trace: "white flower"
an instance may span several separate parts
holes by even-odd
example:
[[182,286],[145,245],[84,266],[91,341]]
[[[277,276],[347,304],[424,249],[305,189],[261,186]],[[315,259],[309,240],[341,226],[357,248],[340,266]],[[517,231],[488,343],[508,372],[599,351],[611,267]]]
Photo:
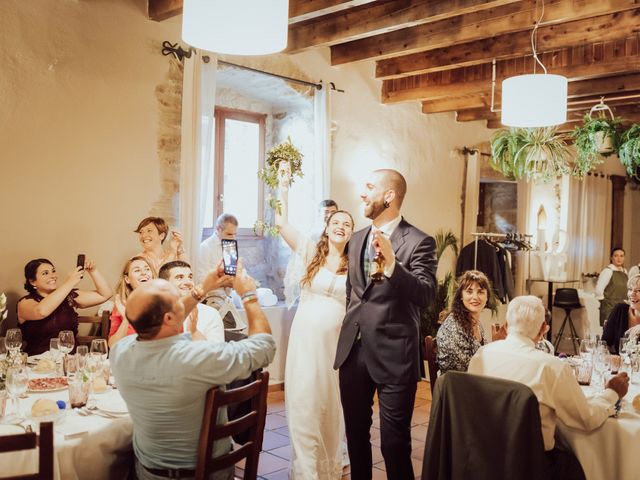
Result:
[[6,301],[6,297],[4,293],[0,293],[0,321],[6,319],[7,315]]

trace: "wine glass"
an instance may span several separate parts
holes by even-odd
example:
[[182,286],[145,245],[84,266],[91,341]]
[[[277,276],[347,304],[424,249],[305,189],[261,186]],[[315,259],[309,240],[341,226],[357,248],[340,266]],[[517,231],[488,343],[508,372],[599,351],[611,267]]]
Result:
[[27,367],[20,365],[8,367],[6,374],[6,386],[14,407],[15,416],[19,419],[23,419],[20,403],[20,396],[26,393],[28,386],[28,372]]
[[90,353],[94,354],[99,354],[103,361],[107,359],[107,355],[108,351],[107,342],[105,339],[95,339],[91,342]]
[[72,351],[75,344],[74,333],[69,330],[64,330],[59,333],[58,337],[59,341],[59,349],[62,353],[66,355]]
[[21,330],[17,328],[7,330],[5,340],[6,348],[10,351],[13,356],[21,349],[22,345],[22,335]]
[[604,374],[609,368],[609,352],[607,348],[602,346],[599,346],[594,353],[594,368],[598,373],[601,378],[602,384],[604,389],[605,382],[605,378]]

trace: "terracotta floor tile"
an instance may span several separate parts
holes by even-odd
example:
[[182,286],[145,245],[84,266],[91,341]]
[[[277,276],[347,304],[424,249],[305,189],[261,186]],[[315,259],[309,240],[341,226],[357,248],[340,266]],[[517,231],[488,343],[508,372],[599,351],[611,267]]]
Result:
[[270,450],[269,453],[275,455],[288,461],[292,460],[291,459],[292,453],[292,449],[290,445],[285,445],[285,446]]
[[284,469],[288,469],[289,465],[288,461],[264,451],[260,455],[258,469],[258,475],[263,476],[272,473],[278,472]]
[[[411,460],[414,472],[414,476],[420,476],[422,469],[422,460],[411,458]],[[386,468],[384,462],[382,462],[377,464],[374,467],[374,472],[377,468],[378,469],[385,472],[386,474]]]
[[285,469],[275,472],[268,474],[266,474],[260,477],[261,478],[265,480],[288,480],[289,476],[289,472],[288,468],[285,468]]
[[284,436],[289,437],[289,433],[288,426],[285,425],[284,427],[281,427],[273,430],[273,432],[277,433]]
[[411,457],[422,461],[424,457],[425,443],[425,442],[413,439],[412,442],[412,452]]
[[431,404],[431,400],[423,399],[425,398],[420,398],[416,397],[414,404],[414,408],[421,407],[419,406],[429,405]]
[[411,428],[411,437],[416,440],[418,440],[424,442],[426,438],[427,430],[427,426],[423,425],[418,425]]
[[418,408],[414,409],[411,425],[420,425],[427,424],[429,420],[429,416],[430,412],[423,407]]
[[274,430],[282,427],[287,426],[287,422],[286,418],[280,415],[273,413],[266,416],[265,428],[268,430]]
[[376,467],[373,467],[372,472],[372,480],[387,480],[387,476],[385,471],[380,469]]
[[283,435],[278,434],[270,431],[265,431],[263,441],[263,451],[267,451],[287,445],[289,445],[290,441],[288,437]]
[[285,391],[277,391],[268,394],[268,403],[269,401],[278,400],[284,400],[285,397],[284,392]]
[[284,400],[274,400],[274,401],[270,403],[268,399],[267,410],[268,414],[273,413],[284,413],[285,411],[285,404]]

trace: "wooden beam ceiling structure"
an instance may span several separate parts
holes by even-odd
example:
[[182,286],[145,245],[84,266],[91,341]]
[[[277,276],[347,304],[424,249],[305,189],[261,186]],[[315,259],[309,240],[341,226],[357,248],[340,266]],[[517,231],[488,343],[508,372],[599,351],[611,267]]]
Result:
[[[499,114],[502,80],[511,76],[534,72],[536,67],[532,56],[531,33],[541,14],[542,0],[289,0],[289,37],[286,53],[292,54],[311,49],[330,48],[331,64],[336,66],[365,61],[375,62],[375,78],[382,80],[381,103],[420,102],[424,114],[455,112],[459,121],[486,121],[489,128],[500,128]],[[544,15],[537,32],[537,52],[549,72],[567,76],[569,82],[568,121],[561,129],[576,124],[585,111],[602,97],[629,121],[639,122],[640,64],[640,0],[544,0]],[[181,14],[182,0],[148,0],[148,17],[159,21]],[[491,113],[493,62],[496,70],[495,107]]]

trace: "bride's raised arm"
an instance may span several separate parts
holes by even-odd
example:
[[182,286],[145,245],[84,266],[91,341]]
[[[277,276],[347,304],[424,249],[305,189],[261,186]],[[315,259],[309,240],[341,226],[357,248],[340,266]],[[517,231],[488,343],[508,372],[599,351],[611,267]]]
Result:
[[296,252],[304,239],[302,234],[294,227],[289,223],[288,214],[288,194],[290,182],[290,174],[287,175],[287,172],[278,172],[279,181],[278,198],[280,205],[280,213],[276,210],[275,218],[276,220],[276,224],[279,228],[280,233],[282,237],[292,250]]

